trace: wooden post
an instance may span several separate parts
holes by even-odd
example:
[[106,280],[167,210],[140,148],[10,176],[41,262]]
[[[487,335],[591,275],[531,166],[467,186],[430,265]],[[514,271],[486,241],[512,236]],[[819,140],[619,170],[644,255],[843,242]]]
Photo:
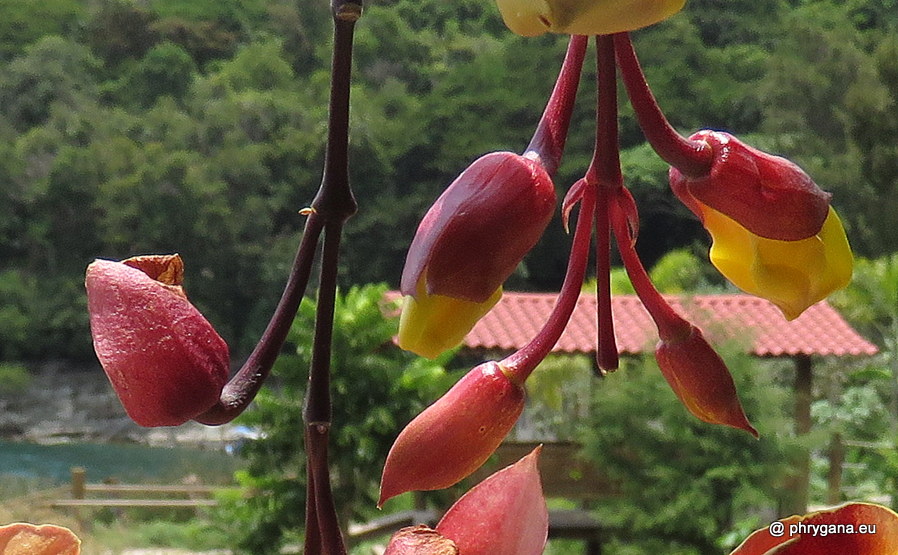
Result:
[[[86,492],[86,470],[83,466],[70,467],[71,485],[71,493],[73,499],[84,499]],[[80,530],[89,530],[89,522],[85,519],[83,511],[79,508],[75,508],[73,512]]]
[[86,469],[83,467],[78,466],[74,467],[71,467],[70,471],[71,479],[71,491],[73,499],[84,499],[86,490]]

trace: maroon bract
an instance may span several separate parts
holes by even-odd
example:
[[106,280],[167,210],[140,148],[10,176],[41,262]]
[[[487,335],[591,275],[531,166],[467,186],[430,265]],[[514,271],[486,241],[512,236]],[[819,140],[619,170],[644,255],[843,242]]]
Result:
[[551,178],[540,163],[532,158],[508,152],[496,152],[485,155],[474,162],[450,185],[431,207],[421,222],[408,252],[401,283],[403,295],[416,296],[418,280],[423,279],[427,295],[438,295],[480,303],[490,298],[515,269],[525,255],[538,241],[554,214],[556,195]]
[[379,506],[394,496],[408,491],[442,489],[455,484],[480,467],[493,452],[516,422],[524,407],[524,389],[510,380],[497,362],[487,362],[476,367],[468,373],[442,397],[426,409],[407,425],[397,438],[388,455],[382,476]]
[[670,170],[670,184],[675,194],[695,213],[701,217],[701,210],[695,206],[695,200],[731,218],[753,233],[764,238],[786,241],[795,241],[812,237],[820,231],[829,212],[831,194],[824,192],[799,166],[784,158],[768,154],[746,145],[728,133],[704,130],[691,136],[689,140],[705,142],[711,146],[713,154],[709,173],[701,176],[688,176],[675,167]]
[[541,447],[537,447],[534,451],[514,464],[495,473],[469,491],[450,508],[436,527],[436,531],[455,543],[461,555],[540,555],[545,548],[548,531],[548,513],[543,493],[537,464]]
[[135,257],[122,262],[97,260],[87,267],[86,282],[91,331],[95,350],[100,362],[128,415],[141,426],[166,426],[179,425],[202,413],[217,402],[229,372],[229,347],[203,316],[187,299],[180,286],[183,268],[180,256]]

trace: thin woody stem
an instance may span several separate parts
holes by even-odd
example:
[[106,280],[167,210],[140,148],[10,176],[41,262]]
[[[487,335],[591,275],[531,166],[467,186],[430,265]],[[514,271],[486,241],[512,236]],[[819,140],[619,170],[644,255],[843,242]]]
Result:
[[308,217],[287,283],[273,314],[257,345],[243,365],[225,386],[217,404],[194,420],[207,425],[221,425],[231,421],[242,413],[258,392],[277,358],[286,338],[308,284],[316,248],[323,228],[323,218],[312,212]]
[[537,366],[551,351],[563,332],[570,319],[579,297],[588,262],[592,223],[596,204],[595,187],[585,184],[581,205],[573,240],[565,278],[552,312],[540,332],[526,345],[499,363],[504,368],[509,379],[521,385]]
[[320,234],[329,221],[343,221],[356,212],[357,206],[349,185],[348,166],[349,89],[352,57],[352,39],[354,24],[361,13],[361,0],[334,0],[332,4],[335,26],[335,33],[328,135],[323,179],[312,205],[285,289],[268,325],[250,356],[223,389],[218,403],[194,420],[207,425],[220,425],[231,421],[244,411],[262,386],[279,354],[307,287]]
[[224,389],[218,404],[195,420],[208,424],[224,424],[241,413],[255,396],[276,360],[306,289],[319,239],[324,231],[324,241],[312,357],[308,388],[303,410],[305,429],[304,434],[307,456],[307,500],[305,552],[310,555],[344,555],[346,551],[332,495],[328,465],[328,446],[331,417],[330,368],[339,248],[344,222],[357,211],[357,206],[349,183],[348,160],[349,99],[354,23],[361,14],[361,0],[333,0],[334,38],[331,91],[325,164],[321,185],[307,213],[308,219],[287,285],[268,327],[248,360]]
[[686,175],[692,177],[699,177],[709,174],[713,153],[711,147],[705,141],[694,141],[680,135],[671,125],[661,110],[647,83],[628,33],[613,34],[618,64],[630,101],[646,139],[660,157]]
[[570,40],[562,67],[551,95],[532,139],[525,152],[524,156],[534,157],[539,159],[548,174],[552,176],[556,173],[562,157],[581,74],[588,38],[584,36],[573,35]]
[[593,179],[598,184],[598,203],[596,214],[597,339],[596,363],[600,371],[610,371],[618,368],[619,360],[612,315],[610,277],[610,236],[609,203],[615,192],[623,186],[619,152],[616,67],[615,58],[615,46],[612,38],[606,34],[596,38],[597,52],[597,129],[594,156],[587,174],[587,180]]
[[312,354],[308,385],[303,408],[304,438],[307,456],[307,487],[305,553],[325,555],[345,555],[346,551],[333,498],[328,465],[328,446],[332,412],[330,390],[331,356],[340,244],[344,222],[356,212],[357,206],[350,186],[348,167],[348,144],[350,85],[354,25],[361,14],[362,1],[332,0],[334,23],[334,43],[328,135],[322,184],[312,204],[312,210],[326,219]]
[[334,47],[332,61],[331,91],[329,109],[328,134],[325,155],[325,166],[321,186],[312,203],[312,208],[319,213],[327,216],[329,221],[334,220],[344,221],[356,212],[357,205],[350,186],[348,171],[348,141],[349,119],[350,84],[352,61],[352,48],[354,25],[361,12],[361,1],[334,0]]
[[328,136],[322,184],[312,204],[312,210],[326,218],[311,366],[303,410],[304,436],[307,458],[307,500],[305,553],[327,555],[344,555],[346,551],[332,494],[328,464],[328,446],[332,412],[330,390],[331,357],[339,252],[343,223],[356,212],[357,206],[349,183],[348,160],[349,104],[354,25],[361,13],[362,1],[332,0],[334,23],[334,42]]
[[314,534],[306,534],[306,553],[311,553],[320,547],[325,555],[342,554],[346,552],[332,495],[328,465],[328,443],[331,419],[330,372],[333,329],[337,282],[337,266],[342,229],[342,222],[337,221],[327,226],[325,231],[310,373],[303,411],[305,430],[304,435],[308,457],[307,470],[309,479],[307,493],[309,500],[306,518],[307,523],[314,520]]

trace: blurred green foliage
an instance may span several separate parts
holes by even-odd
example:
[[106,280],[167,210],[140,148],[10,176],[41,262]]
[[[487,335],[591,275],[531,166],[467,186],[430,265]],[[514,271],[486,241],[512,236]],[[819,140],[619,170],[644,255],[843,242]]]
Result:
[[581,421],[577,438],[584,443],[584,455],[619,488],[619,494],[594,502],[595,515],[608,527],[608,552],[618,554],[660,552],[690,554],[721,553],[734,546],[756,528],[765,526],[774,516],[779,494],[788,471],[787,454],[796,447],[790,438],[789,395],[772,364],[760,364],[731,347],[722,350],[734,377],[745,412],[762,437],[758,440],[743,431],[707,424],[690,415],[670,389],[650,355],[625,360],[621,368],[600,380],[594,387],[588,416]]
[[27,388],[31,381],[31,377],[26,366],[19,363],[0,363],[0,397],[20,394]]

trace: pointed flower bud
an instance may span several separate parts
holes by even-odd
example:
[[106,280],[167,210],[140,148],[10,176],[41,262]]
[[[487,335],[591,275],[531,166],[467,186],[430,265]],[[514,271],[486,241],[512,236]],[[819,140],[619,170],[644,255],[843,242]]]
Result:
[[868,503],[849,503],[836,508],[782,519],[752,534],[729,555],[808,555],[831,554],[873,555],[892,555],[898,552],[898,515],[887,507]]
[[537,447],[534,451],[514,464],[497,472],[470,490],[451,507],[437,525],[436,531],[453,541],[462,555],[540,555],[544,551],[548,533],[548,512],[543,494],[537,462],[541,447]]
[[496,152],[479,158],[455,180],[437,200],[424,217],[409,250],[402,276],[401,286],[403,294],[409,297],[403,310],[398,343],[403,348],[431,358],[460,342],[476,321],[498,301],[503,283],[540,238],[553,215],[555,204],[555,190],[551,179],[541,164],[532,158],[507,152]]
[[684,0],[497,0],[497,4],[506,24],[513,32],[526,36],[534,36],[549,32],[579,35],[596,35],[616,33],[636,29],[659,22],[680,11],[685,4]]
[[99,360],[128,415],[141,426],[166,426],[179,425],[204,412],[217,402],[229,373],[229,353],[227,345],[202,315],[187,299],[180,285],[183,275],[183,265],[179,255],[138,257],[119,262],[97,260],[87,267],[86,282],[91,330],[95,350]]
[[472,369],[444,395],[410,422],[398,436],[387,457],[382,477],[379,505],[399,494],[415,490],[434,490],[450,487],[478,469],[494,451],[514,425],[524,407],[524,389],[507,377],[504,367],[495,362],[486,362]]
[[698,418],[708,423],[725,425],[744,430],[757,437],[758,433],[749,423],[739,400],[733,379],[724,362],[704,337],[700,329],[684,321],[682,332],[676,336],[668,337],[663,336],[656,348],[655,356],[661,372],[677,396],[690,412]]
[[754,234],[763,238],[787,241],[794,241],[812,237],[819,232],[828,215],[831,195],[821,190],[802,169],[787,159],[762,152],[747,145],[728,133],[704,130],[691,136],[690,141],[703,142],[711,146],[712,154],[710,170],[705,176],[688,177],[675,167],[670,170],[671,188],[688,205],[693,202],[702,204],[732,219]]

